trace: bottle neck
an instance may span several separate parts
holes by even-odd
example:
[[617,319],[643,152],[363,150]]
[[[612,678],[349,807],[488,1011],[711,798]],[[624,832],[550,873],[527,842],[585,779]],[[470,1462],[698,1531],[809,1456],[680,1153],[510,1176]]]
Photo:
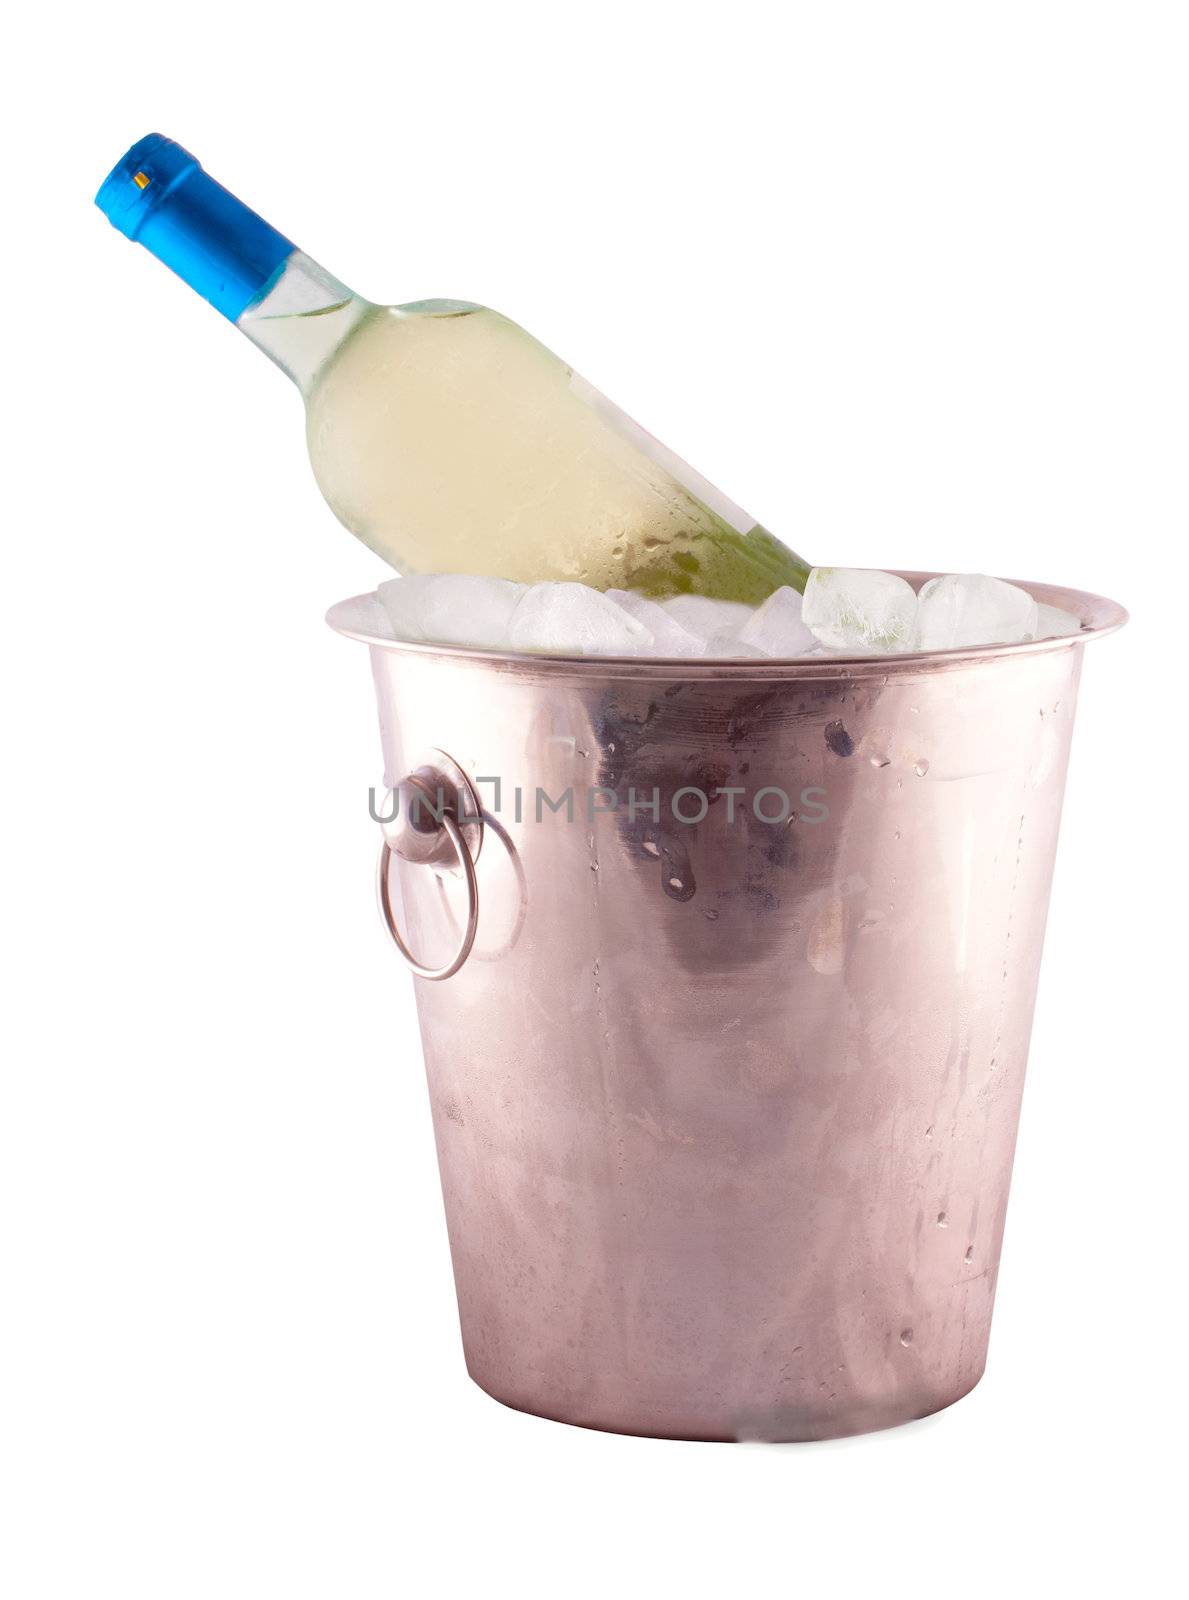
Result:
[[143,245],[264,350],[306,393],[330,353],[374,307],[354,295],[243,202],[210,177],[188,151],[158,134],[149,134],[126,152],[101,186],[95,201],[119,232]]
[[356,295],[299,249],[292,252],[258,300],[249,305],[237,319],[237,327],[307,394],[325,362],[349,334],[376,307]]

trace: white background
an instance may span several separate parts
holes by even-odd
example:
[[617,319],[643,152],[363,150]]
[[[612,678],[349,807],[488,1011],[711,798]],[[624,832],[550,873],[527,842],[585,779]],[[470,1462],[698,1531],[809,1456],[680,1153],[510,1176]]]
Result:
[[[5,110],[7,438],[5,572],[5,1072],[0,1185],[1,1583],[9,1600],[215,1596],[887,1594],[1172,1593],[1171,1482],[1183,1437],[1184,876],[1186,423],[1185,12],[1179,5],[1121,4],[510,4],[447,7],[103,6],[9,20]],[[299,397],[242,337],[99,216],[92,191],[127,144],[163,130],[338,275],[377,300],[470,296],[510,313],[813,560],[992,571],[1109,592],[1135,621],[1087,660],[989,1368],[975,1394],[934,1420],[843,1445],[733,1448],[604,1437],[505,1411],[468,1383],[462,1361],[411,992],[373,912],[367,788],[380,774],[367,659],[321,623],[326,606],[385,575],[321,504],[305,464]]]

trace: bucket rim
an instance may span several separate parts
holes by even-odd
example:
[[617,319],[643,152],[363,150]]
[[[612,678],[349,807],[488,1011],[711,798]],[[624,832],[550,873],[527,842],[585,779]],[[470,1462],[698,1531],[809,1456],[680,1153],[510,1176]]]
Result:
[[[1081,632],[1034,641],[876,655],[835,655],[801,658],[616,656],[510,652],[440,643],[398,640],[377,631],[378,604],[374,590],[339,601],[326,612],[325,621],[336,633],[387,653],[454,660],[510,671],[696,680],[798,680],[898,674],[914,671],[937,671],[1001,659],[1029,656],[1075,647],[1116,632],[1128,622],[1129,614],[1121,604],[1098,594],[1057,585],[1013,578],[1004,580],[1026,590],[1036,601],[1063,609],[1081,620]],[[887,568],[916,588],[942,573]]]

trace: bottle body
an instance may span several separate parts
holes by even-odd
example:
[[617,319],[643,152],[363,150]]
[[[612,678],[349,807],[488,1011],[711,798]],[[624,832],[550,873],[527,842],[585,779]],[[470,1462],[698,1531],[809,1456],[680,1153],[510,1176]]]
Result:
[[307,397],[307,439],[312,466],[323,494],[341,521],[399,570],[491,575],[527,582],[562,580],[662,594],[695,590],[756,603],[793,575],[784,552],[737,512],[706,487],[700,496],[683,479],[681,466],[619,419],[613,408],[526,332],[493,310],[431,306],[375,309],[362,320],[317,375]]
[[399,571],[470,573],[531,582],[555,580],[631,589],[653,596],[693,592],[756,604],[784,583],[803,590],[808,566],[615,407],[528,333],[495,311],[467,303],[440,300],[380,308],[353,294],[219,186],[179,147],[152,135],[131,150],[100,190],[99,202],[118,228],[142,242],[222,310],[300,386],[307,405],[307,444],[317,483],[340,521]]

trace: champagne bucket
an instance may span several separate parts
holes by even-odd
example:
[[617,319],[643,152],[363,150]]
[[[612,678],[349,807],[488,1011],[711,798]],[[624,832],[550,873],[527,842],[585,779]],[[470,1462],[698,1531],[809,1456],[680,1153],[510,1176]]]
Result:
[[1073,591],[1027,584],[1034,596],[1079,615],[1084,631],[1068,639],[922,655],[787,663],[516,657],[386,640],[373,596],[336,605],[330,625],[370,645],[390,805],[383,819],[381,907],[418,980],[417,998],[467,1366],[478,1385],[509,1406],[592,1428],[687,1439],[813,1440],[882,1428],[934,1412],[968,1393],[983,1373],[1083,646],[1126,620],[1117,604]]

